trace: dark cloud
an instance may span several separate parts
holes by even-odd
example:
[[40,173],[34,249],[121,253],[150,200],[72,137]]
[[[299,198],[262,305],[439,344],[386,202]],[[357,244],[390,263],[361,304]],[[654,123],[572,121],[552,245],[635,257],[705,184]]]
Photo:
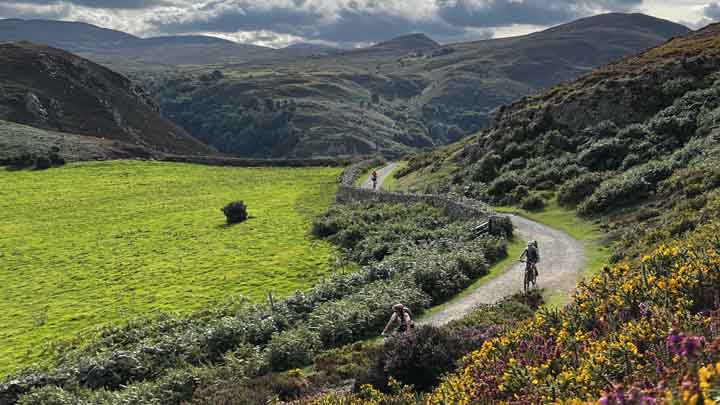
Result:
[[226,33],[233,33],[241,31],[251,31],[268,30],[280,33],[287,33],[301,35],[311,26],[321,19],[322,15],[315,10],[298,8],[278,8],[262,9],[252,5],[238,5],[234,7],[225,7],[225,2],[215,2],[197,9],[199,18],[193,18],[193,14],[177,16],[171,18],[158,16],[149,19],[148,22],[160,31],[167,33],[201,32],[208,31]]
[[643,0],[588,0],[584,1],[560,0],[491,0],[487,1],[473,0],[437,0],[440,16],[449,23],[462,26],[487,27],[497,27],[515,24],[524,24],[546,26],[553,25],[588,15],[598,11],[626,11],[641,5]]
[[[276,33],[293,35],[309,40],[321,40],[342,43],[365,42],[374,42],[413,32],[421,32],[441,40],[445,38],[463,38],[469,33],[464,27],[454,26],[439,18],[426,18],[420,19],[389,12],[381,6],[379,2],[371,1],[362,4],[352,0],[330,17],[321,10],[305,4],[306,0],[292,0],[295,7],[271,6],[258,6],[248,2],[234,2],[234,7],[228,7],[228,2],[218,1],[204,6],[197,11],[205,14],[193,19],[193,15],[167,18],[163,16],[153,17],[149,22],[160,32],[178,33],[207,31],[229,33],[244,31],[270,30]],[[490,33],[480,33],[482,37],[489,37]],[[478,33],[474,32],[477,39]]]
[[[286,38],[290,37],[348,45],[375,42],[412,32],[422,32],[441,42],[487,38],[492,36],[492,29],[516,24],[539,26],[555,25],[602,11],[626,11],[641,5],[643,0],[204,0],[0,0],[0,17],[65,18],[51,14],[50,9],[77,6],[71,16],[102,25],[107,21],[112,21],[114,26],[139,27],[132,32],[146,35],[167,34],[217,33],[229,35],[242,34],[246,37],[257,35],[273,35]],[[706,14],[720,14],[719,6],[715,2],[706,8]],[[119,9],[132,11],[138,21],[127,20],[133,18],[114,12]],[[36,17],[31,6],[49,15]],[[90,13],[85,8],[93,8]]]
[[715,3],[711,3],[704,8],[703,10],[703,14],[708,18],[715,21],[720,20],[720,4],[716,2]]
[[159,6],[165,6],[174,4],[165,0],[3,0],[3,5],[28,5],[59,6],[74,5],[98,9],[144,9]]

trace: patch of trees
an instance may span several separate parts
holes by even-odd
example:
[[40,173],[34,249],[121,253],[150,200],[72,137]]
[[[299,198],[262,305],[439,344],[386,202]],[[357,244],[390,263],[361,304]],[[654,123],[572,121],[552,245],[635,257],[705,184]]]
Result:
[[158,97],[165,114],[197,138],[224,153],[246,157],[265,158],[274,158],[286,156],[291,153],[300,140],[300,132],[293,123],[297,106],[293,100],[277,100],[244,93],[240,85],[188,83],[176,83],[178,85],[159,90]]

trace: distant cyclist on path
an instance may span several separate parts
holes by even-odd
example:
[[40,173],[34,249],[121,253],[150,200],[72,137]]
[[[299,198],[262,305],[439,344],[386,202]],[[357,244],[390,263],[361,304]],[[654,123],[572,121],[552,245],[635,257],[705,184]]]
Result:
[[376,190],[377,186],[378,179],[378,175],[377,171],[374,170],[371,175],[373,186],[373,190]]
[[392,307],[393,313],[390,319],[381,334],[382,336],[386,336],[386,334],[391,327],[392,327],[393,323],[397,323],[397,327],[396,329],[397,333],[402,334],[407,332],[411,329],[414,328],[414,324],[412,320],[411,315],[410,309],[406,307],[402,304],[397,304]]

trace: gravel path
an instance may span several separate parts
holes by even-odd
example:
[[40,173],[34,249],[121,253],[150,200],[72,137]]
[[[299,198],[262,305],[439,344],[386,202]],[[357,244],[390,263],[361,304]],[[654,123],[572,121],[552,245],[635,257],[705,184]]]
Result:
[[[560,231],[519,216],[509,215],[515,227],[515,236],[525,241],[530,240],[538,240],[541,254],[541,260],[538,266],[539,275],[538,280],[538,287],[543,288],[550,294],[560,293],[569,294],[574,290],[581,270],[585,268],[586,260],[582,243]],[[441,310],[419,320],[416,324],[428,324],[438,326],[463,317],[473,310],[478,304],[492,304],[500,301],[503,297],[522,291],[524,263],[516,262],[501,274],[483,284],[471,293],[444,306]]]
[[[519,216],[509,215],[515,227],[515,237],[523,241],[532,240],[538,240],[542,259],[538,265],[539,274],[537,287],[545,289],[551,296],[557,293],[569,294],[574,290],[580,273],[587,263],[582,243],[563,232]],[[496,277],[484,283],[471,293],[459,299],[452,301],[444,306],[438,311],[417,321],[419,325],[426,324],[438,326],[463,317],[480,304],[490,304],[497,303],[505,297],[521,291],[523,277],[524,263],[516,262]],[[378,188],[380,188],[387,176],[397,167],[398,163],[392,163],[378,171]],[[362,183],[362,188],[372,189],[372,182],[370,178]]]
[[[397,167],[400,163],[391,163],[381,169],[377,169],[378,175],[378,182],[377,187],[379,191],[382,187],[382,185],[386,179]],[[366,189],[371,189],[373,188],[371,175],[361,184],[361,188]]]

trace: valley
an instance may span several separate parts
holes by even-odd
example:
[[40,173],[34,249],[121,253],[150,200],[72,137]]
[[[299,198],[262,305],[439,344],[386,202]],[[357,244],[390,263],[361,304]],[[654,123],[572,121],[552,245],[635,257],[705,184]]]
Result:
[[[431,405],[491,403],[555,404],[711,404],[720,396],[720,23],[692,31],[682,25],[639,14],[612,13],[585,18],[520,37],[442,44],[419,32],[346,51],[306,44],[275,51],[200,36],[145,39],[84,24],[0,19],[0,58],[0,166],[0,305],[0,341],[0,405],[192,404]],[[539,285],[523,290],[521,255],[538,258]],[[33,37],[66,50],[18,41],[29,26]],[[58,26],[76,29],[54,43],[48,35]],[[86,38],[117,44],[114,56]],[[368,179],[373,170],[380,174],[377,191]]]

